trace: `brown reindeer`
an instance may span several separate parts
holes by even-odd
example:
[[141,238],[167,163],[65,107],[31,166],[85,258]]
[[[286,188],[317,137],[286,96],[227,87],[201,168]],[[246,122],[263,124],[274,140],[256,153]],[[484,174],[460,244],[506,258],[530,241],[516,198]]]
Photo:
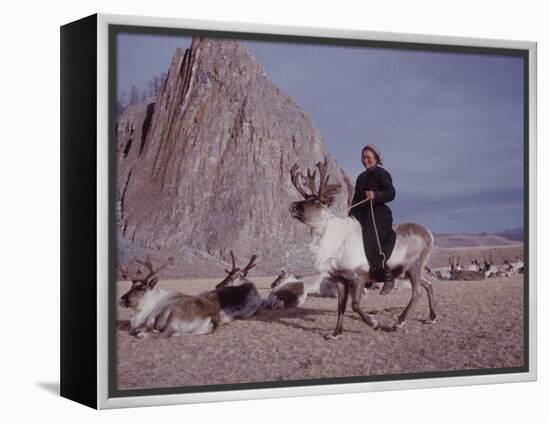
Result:
[[304,303],[307,297],[307,291],[304,282],[298,279],[293,275],[289,274],[286,269],[283,268],[276,279],[272,282],[271,286],[272,290],[262,305],[264,308],[271,309],[284,309],[298,307]]
[[220,283],[216,285],[216,289],[201,294],[200,297],[216,304],[220,310],[220,322],[224,323],[236,318],[246,318],[256,314],[262,303],[261,297],[254,283],[247,278],[248,273],[255,265],[256,255],[251,256],[247,265],[243,268],[237,267],[235,257],[233,251],[230,251],[232,266],[231,270],[225,270],[227,275]]
[[449,260],[451,264],[451,280],[458,281],[470,281],[481,280],[485,279],[485,272],[481,271],[471,270],[464,270],[460,267],[459,263],[460,255],[456,258],[450,255]]
[[218,305],[204,298],[191,296],[178,292],[170,292],[157,286],[158,279],[156,275],[169,264],[171,260],[155,270],[149,257],[144,260],[134,259],[149,271],[144,277],[140,269],[134,274],[119,265],[119,270],[123,276],[130,276],[132,280],[132,285],[129,291],[122,295],[119,304],[123,307],[128,307],[136,311],[130,322],[130,335],[140,337],[155,334],[167,337],[185,334],[201,334],[213,332],[218,327],[220,311]]
[[[120,302],[120,306],[133,308],[136,312],[131,321],[130,335],[142,337],[151,334],[160,334],[166,337],[187,334],[206,334],[215,331],[219,325],[227,322],[236,318],[246,318],[256,313],[261,304],[261,297],[253,283],[246,278],[247,274],[255,265],[256,256],[251,257],[248,264],[242,269],[236,266],[233,251],[231,255],[233,266],[232,270],[226,270],[228,276],[218,284],[214,290],[205,292],[197,296],[192,296],[177,292],[169,292],[156,286],[158,280],[155,276],[164,266],[154,271],[149,259],[145,261],[135,260],[150,270],[148,275],[142,278],[136,278],[130,290],[122,296]],[[120,268],[121,273],[128,273],[126,269]]]

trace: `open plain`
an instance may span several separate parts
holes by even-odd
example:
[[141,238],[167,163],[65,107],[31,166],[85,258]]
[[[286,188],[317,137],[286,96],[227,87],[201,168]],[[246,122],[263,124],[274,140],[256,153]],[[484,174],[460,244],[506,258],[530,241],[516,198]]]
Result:
[[[428,316],[427,296],[423,290],[417,306],[409,316],[405,326],[397,331],[375,331],[368,327],[352,312],[349,303],[344,322],[344,338],[327,342],[322,336],[335,328],[337,314],[337,299],[309,296],[303,307],[287,310],[261,310],[252,318],[229,322],[210,335],[181,336],[169,338],[134,338],[127,333],[131,311],[117,306],[117,372],[118,390],[157,388],[344,377],[402,374],[479,369],[522,367],[524,358],[523,335],[523,274],[510,277],[473,281],[433,281],[439,319],[433,326],[423,323]],[[410,299],[410,288],[402,287],[385,296],[372,289],[362,301],[363,308],[377,317],[382,324],[391,326]],[[220,279],[196,279],[192,280],[161,280],[160,287],[195,294],[212,289]],[[253,271],[249,276],[256,284],[262,297],[267,297],[272,277],[254,277]],[[119,296],[127,290],[131,282],[121,281],[118,285]]]

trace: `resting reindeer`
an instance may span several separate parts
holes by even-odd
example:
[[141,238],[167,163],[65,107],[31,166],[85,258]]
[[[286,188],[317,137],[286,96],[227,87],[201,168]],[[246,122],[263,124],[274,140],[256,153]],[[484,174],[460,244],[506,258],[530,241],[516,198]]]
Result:
[[[343,335],[343,318],[350,292],[352,296],[352,308],[362,319],[365,323],[375,329],[379,329],[379,323],[374,317],[364,312],[360,306],[361,298],[365,284],[369,277],[369,264],[364,253],[361,227],[359,222],[353,217],[336,217],[329,209],[341,188],[340,184],[328,184],[329,178],[327,174],[327,159],[316,164],[320,177],[318,189],[316,185],[316,169],[312,172],[308,168],[306,180],[296,163],[290,170],[292,183],[305,200],[293,202],[290,208],[291,215],[311,229],[313,237],[310,247],[314,255],[314,266],[318,272],[327,272],[338,286],[338,321],[332,334],[327,335],[326,339],[334,339]],[[436,315],[431,282],[423,278],[422,271],[429,257],[433,243],[433,236],[426,228],[413,223],[407,223],[394,226],[397,237],[393,252],[387,261],[387,265],[396,278],[404,274],[410,279],[412,286],[412,298],[399,317],[392,329],[397,329],[403,325],[408,314],[418,300],[421,287],[425,289],[428,295],[430,312],[428,322],[433,324],[436,320]]]
[[156,276],[168,263],[155,270],[152,265],[149,256],[145,261],[135,260],[140,264],[148,269],[149,273],[141,278],[139,272],[132,277],[132,285],[129,291],[122,296],[119,303],[123,307],[129,307],[136,311],[130,322],[130,335],[140,337],[153,333],[168,337],[175,335],[190,334],[203,334],[213,332],[218,326],[220,322],[220,310],[218,305],[205,298],[186,295],[180,292],[173,292],[165,290],[157,286],[158,279]]
[[427,266],[424,267],[424,268],[429,276],[438,280],[450,280],[451,277],[450,268],[444,267],[435,268],[431,268]]
[[516,257],[516,261],[512,263],[513,268],[515,273],[524,273],[524,263],[520,256]]
[[488,258],[484,257],[483,256],[484,268],[484,273],[486,278],[492,278],[497,277],[498,274],[499,276],[500,271],[498,267],[493,262],[492,256],[487,259]]
[[476,257],[476,259],[471,260],[471,264],[467,265],[465,270],[471,271],[484,272],[484,270],[479,262]]
[[200,297],[216,304],[220,310],[220,322],[223,323],[236,318],[246,318],[256,314],[262,303],[261,297],[253,282],[247,279],[247,274],[255,265],[256,255],[253,255],[246,266],[242,269],[236,266],[235,255],[230,251],[232,266],[232,270],[225,270],[227,274],[226,278],[217,285],[215,290],[202,293]]
[[297,307],[301,306],[305,301],[307,297],[307,289],[305,283],[297,278],[293,275],[288,273],[286,269],[283,268],[278,276],[271,285],[272,290],[262,305],[264,308],[271,309],[283,309]]
[[233,252],[231,251],[233,266],[232,270],[225,270],[228,274],[226,278],[216,286],[215,290],[209,291],[197,296],[191,296],[178,292],[172,292],[164,290],[156,286],[158,279],[154,277],[164,266],[154,271],[149,259],[145,262],[137,261],[149,269],[149,274],[143,278],[134,280],[131,289],[121,297],[120,306],[132,308],[137,311],[131,321],[130,335],[142,337],[150,333],[157,333],[166,337],[185,334],[206,334],[215,331],[219,325],[227,322],[235,318],[248,317],[256,313],[261,303],[261,298],[254,284],[246,278],[248,271],[254,267],[256,256],[252,256],[247,266],[242,270],[236,267]]
[[338,294],[337,288],[328,274],[321,273],[307,276],[300,278],[304,283],[306,287],[306,292],[311,295],[317,295],[315,296],[325,297],[336,298]]
[[485,279],[485,272],[476,270],[463,270],[459,264],[460,256],[457,257],[449,256],[449,262],[451,266],[450,274],[451,274],[450,280],[459,281],[472,281]]
[[304,276],[297,276],[287,271],[286,268],[282,268],[278,276],[271,285],[272,290],[267,298],[263,303],[263,308],[268,308],[275,309],[297,307],[304,303],[308,295],[333,298],[337,297],[337,288],[328,275],[323,273],[316,273]]
[[508,272],[508,276],[512,276],[510,275],[518,273],[523,273],[524,265],[523,261],[520,257],[516,257],[515,261],[512,262],[507,258],[504,259],[504,263],[502,267],[502,269],[506,272]]

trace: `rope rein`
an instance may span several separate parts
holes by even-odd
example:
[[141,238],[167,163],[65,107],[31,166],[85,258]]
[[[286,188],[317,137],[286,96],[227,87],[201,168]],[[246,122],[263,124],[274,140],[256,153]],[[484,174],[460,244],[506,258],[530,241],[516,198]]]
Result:
[[370,205],[371,215],[373,225],[375,232],[376,239],[379,251],[379,255],[383,256],[382,257],[382,267],[386,266],[385,265],[386,259],[387,259],[385,254],[382,250],[380,242],[377,228],[376,223],[374,217],[373,201],[368,199],[365,199],[353,205],[347,209],[348,212],[355,207],[364,203],[368,201],[370,201]]
[[365,199],[355,204],[350,207],[347,208],[347,210],[348,212],[355,207],[364,203],[370,200],[367,199]]
[[383,256],[382,257],[382,267],[384,267],[385,266],[386,256],[383,251],[382,251],[378,233],[377,228],[374,217],[373,202],[371,199],[370,201],[371,215],[373,224],[375,231],[376,238],[379,251],[379,255]]

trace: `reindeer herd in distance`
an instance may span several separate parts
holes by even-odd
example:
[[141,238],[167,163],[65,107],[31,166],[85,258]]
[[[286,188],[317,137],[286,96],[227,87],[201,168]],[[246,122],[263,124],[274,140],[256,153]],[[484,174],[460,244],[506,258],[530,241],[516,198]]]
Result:
[[511,264],[506,261],[505,268],[497,267],[485,259],[483,269],[476,260],[471,264],[477,268],[462,269],[457,258],[449,257],[450,268],[429,269],[426,265],[432,251],[434,239],[430,231],[421,225],[410,223],[394,225],[396,244],[386,264],[395,278],[409,279],[411,287],[411,298],[392,326],[381,325],[375,315],[367,313],[361,308],[361,296],[367,293],[366,287],[377,285],[369,277],[369,264],[364,253],[361,226],[353,216],[339,217],[329,210],[341,188],[340,184],[330,184],[326,159],[322,162],[318,162],[314,170],[307,169],[305,176],[295,164],[290,170],[291,181],[304,200],[292,202],[289,209],[291,216],[308,227],[312,235],[309,247],[313,255],[315,274],[305,277],[292,276],[284,268],[272,284],[270,294],[263,300],[255,285],[248,277],[249,271],[256,266],[256,255],[252,256],[244,267],[237,266],[234,252],[230,252],[232,267],[214,289],[197,295],[168,291],[158,286],[158,273],[168,265],[174,263],[172,258],[155,270],[149,257],[144,260],[136,259],[137,263],[148,272],[144,275],[141,269],[133,273],[121,266],[117,267],[123,279],[132,279],[131,288],[120,298],[119,305],[135,310],[130,322],[129,334],[136,337],[155,336],[170,337],[176,335],[213,333],[220,325],[235,319],[249,318],[261,310],[287,309],[302,306],[310,294],[327,297],[337,297],[337,327],[324,339],[337,339],[343,336],[343,318],[350,298],[353,312],[357,313],[364,323],[373,330],[395,331],[401,328],[424,290],[428,297],[429,314],[424,323],[435,324],[438,317],[430,275],[436,279],[473,280],[506,275],[524,269],[521,261]]
[[425,269],[431,277],[439,280],[468,281],[483,280],[493,278],[509,277],[516,274],[524,274],[524,262],[520,257],[516,257],[514,261],[510,261],[508,258],[504,258],[503,264],[500,265],[494,264],[492,257],[482,257],[482,265],[478,259],[471,260],[470,264],[463,267],[460,263],[460,256],[456,256],[450,255],[448,261],[450,266],[430,269],[427,265]]

